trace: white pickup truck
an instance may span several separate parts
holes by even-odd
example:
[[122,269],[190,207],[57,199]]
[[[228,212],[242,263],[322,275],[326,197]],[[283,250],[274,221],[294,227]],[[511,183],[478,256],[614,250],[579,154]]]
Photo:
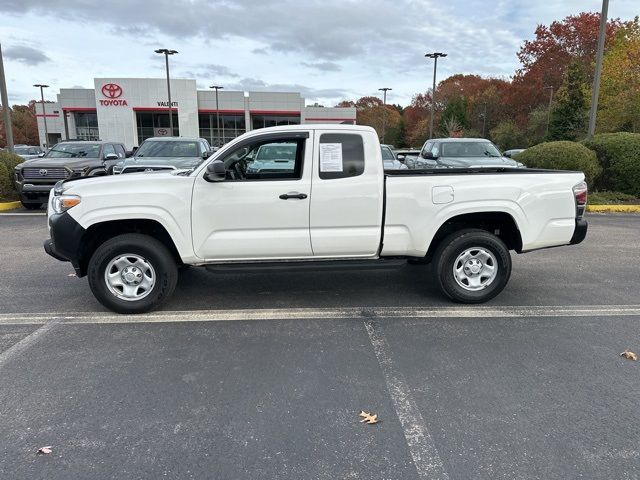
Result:
[[[194,169],[99,177],[60,182],[49,197],[48,220],[51,238],[45,241],[45,251],[57,259],[71,262],[79,278],[86,275],[95,297],[109,309],[123,313],[141,313],[155,308],[171,295],[177,283],[179,267],[187,265],[236,267],[248,264],[258,267],[314,265],[321,267],[359,267],[431,262],[434,280],[445,295],[458,302],[477,303],[489,300],[503,290],[511,274],[510,250],[520,253],[543,248],[580,243],[586,235],[587,224],[583,217],[588,195],[583,173],[506,167],[384,171],[379,140],[373,128],[350,125],[299,125],[253,130],[232,141]],[[282,150],[287,162],[274,162],[275,167],[250,168],[259,150],[266,146]]]

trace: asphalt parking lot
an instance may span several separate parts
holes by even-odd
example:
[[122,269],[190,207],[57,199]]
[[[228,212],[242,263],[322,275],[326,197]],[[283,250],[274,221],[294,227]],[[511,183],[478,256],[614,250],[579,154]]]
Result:
[[[514,271],[508,288],[488,305],[463,307],[446,303],[429,283],[426,267],[409,266],[389,271],[212,273],[198,268],[184,271],[174,297],[158,312],[134,318],[109,314],[93,299],[85,279],[74,278],[71,267],[45,255],[40,244],[47,235],[44,215],[0,215],[0,416],[0,478],[33,479],[110,478],[473,479],[640,478],[640,364],[618,356],[625,347],[640,353],[640,215],[590,215],[590,232],[584,244],[514,256]],[[359,410],[375,412],[382,421],[376,425],[359,424]],[[37,448],[52,445],[51,455],[36,455]]]

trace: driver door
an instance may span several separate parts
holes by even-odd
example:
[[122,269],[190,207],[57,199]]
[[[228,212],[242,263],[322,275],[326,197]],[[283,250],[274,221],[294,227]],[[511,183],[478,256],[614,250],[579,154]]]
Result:
[[[309,204],[311,196],[312,131],[295,131],[260,135],[239,143],[217,160],[224,161],[227,172],[225,181],[209,182],[201,172],[194,184],[192,207],[192,234],[194,250],[197,256],[208,261],[236,261],[307,258],[312,256],[309,225]],[[254,164],[259,147],[268,148],[274,158],[267,169],[262,162],[260,167]]]

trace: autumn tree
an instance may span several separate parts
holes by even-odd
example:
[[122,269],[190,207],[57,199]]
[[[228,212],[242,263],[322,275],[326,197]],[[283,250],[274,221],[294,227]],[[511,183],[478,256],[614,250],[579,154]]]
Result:
[[[39,145],[39,140],[36,116],[35,115],[35,101],[31,101],[28,105],[14,105],[11,111],[11,120],[14,144]],[[6,137],[3,120],[0,117],[0,146],[6,147]]]
[[637,16],[633,23],[626,26],[619,31],[604,59],[598,108],[597,126],[598,132],[610,132],[621,131],[640,132],[640,23]]
[[585,83],[585,80],[581,65],[577,62],[573,62],[568,67],[564,82],[556,95],[555,102],[551,111],[547,140],[576,140],[586,134],[587,118],[589,106],[588,105],[588,88]]

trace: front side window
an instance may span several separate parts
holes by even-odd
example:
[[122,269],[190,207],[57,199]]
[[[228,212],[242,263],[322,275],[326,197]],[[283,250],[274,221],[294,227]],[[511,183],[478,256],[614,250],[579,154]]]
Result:
[[49,158],[99,158],[101,148],[101,144],[81,143],[59,143],[53,147],[45,156]]
[[136,157],[199,157],[200,155],[197,141],[145,141],[136,152]]
[[364,171],[365,162],[364,153],[364,148],[362,136],[357,134],[321,134],[319,142],[319,175],[321,179],[335,179],[352,177],[361,175]]
[[396,159],[395,158],[390,148],[385,146],[381,147],[383,161],[392,162]]
[[299,139],[285,139],[281,140],[264,141],[235,149],[223,159],[227,172],[227,180],[265,180],[288,179],[300,179],[301,175],[305,140]]

